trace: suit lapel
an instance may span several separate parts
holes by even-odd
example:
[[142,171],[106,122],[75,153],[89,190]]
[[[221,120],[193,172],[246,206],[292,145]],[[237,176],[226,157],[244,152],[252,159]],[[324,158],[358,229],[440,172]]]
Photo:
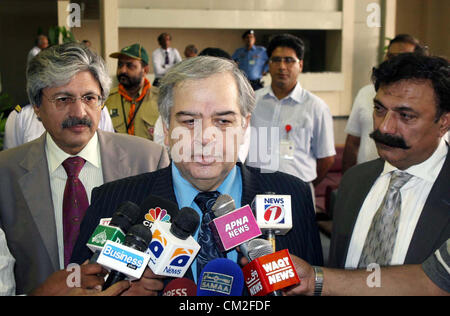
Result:
[[242,206],[247,205],[251,205],[252,202],[254,198],[257,194],[262,194],[265,192],[260,192],[260,185],[255,177],[242,163],[238,162],[237,164],[240,168],[241,169],[242,181],[242,189],[243,187],[241,202]]
[[450,150],[447,154],[446,160],[430,192],[425,204],[413,235],[407,255],[405,259],[405,263],[417,263],[422,262],[424,258],[428,257],[433,251],[440,247],[442,242],[441,238],[443,233],[447,228],[449,224],[450,198],[449,194],[450,182]]
[[55,270],[59,269],[59,259],[55,219],[50,184],[48,169],[48,165],[45,152],[45,142],[46,132],[39,139],[35,141],[26,155],[19,164],[23,168],[27,171],[18,181],[23,195],[34,222],[43,241]]
[[102,132],[101,130],[97,130],[100,148],[103,175],[104,183],[110,182],[119,179],[129,176],[131,168],[127,162],[128,153],[119,145],[117,141],[112,141],[111,135],[107,133]]

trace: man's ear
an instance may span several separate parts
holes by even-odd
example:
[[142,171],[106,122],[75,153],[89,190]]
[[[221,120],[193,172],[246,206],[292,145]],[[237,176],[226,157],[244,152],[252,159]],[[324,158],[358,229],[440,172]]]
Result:
[[40,112],[40,107],[36,106],[38,105],[33,105],[33,109],[36,115],[38,120],[41,121],[40,114],[39,116]]
[[170,142],[170,135],[169,128],[166,124],[165,120],[163,118],[162,120],[163,129],[164,135],[164,142],[165,146],[169,147],[170,145],[169,140]]
[[438,123],[440,126],[439,133],[440,131],[440,136],[442,137],[449,131],[450,127],[450,112],[447,112],[442,115],[439,120]]

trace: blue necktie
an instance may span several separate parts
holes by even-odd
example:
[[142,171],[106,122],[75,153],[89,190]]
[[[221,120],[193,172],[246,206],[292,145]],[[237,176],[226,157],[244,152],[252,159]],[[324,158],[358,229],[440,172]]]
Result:
[[214,215],[210,208],[213,206],[220,194],[218,191],[212,191],[210,192],[201,192],[195,197],[194,202],[198,205],[201,210],[203,214],[202,220],[198,236],[198,242],[201,248],[197,256],[197,280],[200,280],[200,276],[201,272],[207,263],[212,260],[218,258],[224,257],[217,247],[211,231],[208,225],[214,218]]

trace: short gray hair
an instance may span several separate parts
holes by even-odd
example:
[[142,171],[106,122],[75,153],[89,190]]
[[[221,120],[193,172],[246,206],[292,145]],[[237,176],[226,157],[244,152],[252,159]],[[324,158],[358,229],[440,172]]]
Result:
[[199,56],[197,57],[189,58],[172,67],[161,80],[159,91],[158,104],[159,112],[164,123],[169,127],[170,116],[170,112],[173,105],[173,92],[175,87],[185,80],[196,80],[208,78],[219,73],[228,73],[232,75],[235,80],[238,91],[238,103],[240,107],[241,115],[245,117],[255,109],[255,98],[254,91],[243,72],[237,66],[234,62],[227,59],[208,56]]
[[111,79],[109,76],[103,59],[84,45],[72,42],[50,47],[42,51],[28,63],[26,75],[27,81],[26,89],[30,103],[39,107],[41,104],[42,91],[44,88],[64,85],[68,83],[74,75],[81,71],[89,71],[99,83],[101,90],[101,97],[105,101],[109,94],[111,83]]

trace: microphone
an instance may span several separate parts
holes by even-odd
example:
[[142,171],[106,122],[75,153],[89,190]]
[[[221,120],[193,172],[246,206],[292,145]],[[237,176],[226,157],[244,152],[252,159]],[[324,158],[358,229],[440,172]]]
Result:
[[141,210],[134,202],[126,201],[121,203],[116,211],[112,216],[111,220],[105,219],[101,219],[100,223],[93,232],[86,245],[94,254],[90,260],[91,263],[95,263],[97,258],[107,241],[113,241],[119,243],[123,243],[125,238],[125,234],[132,225],[136,224],[141,216]]
[[174,219],[172,224],[158,221],[154,222],[151,228],[153,237],[147,252],[150,258],[148,265],[155,274],[166,276],[179,278],[183,277],[189,267],[200,249],[199,245],[192,236],[197,229],[200,223],[200,218],[197,212],[193,209],[189,207],[184,207],[179,212]]
[[257,222],[249,205],[247,205],[238,209],[235,209],[235,204],[231,196],[225,194],[218,197],[215,204],[211,208],[216,217],[208,224],[215,239],[219,250],[225,252],[238,246],[262,234]]
[[197,288],[196,284],[191,280],[186,278],[178,278],[180,279],[175,279],[168,283],[164,289],[163,292],[162,296],[196,296]]
[[243,272],[246,286],[251,296],[267,296],[265,295],[281,296],[280,289],[293,285],[298,284],[300,280],[290,257],[288,250],[285,249],[274,253],[271,242],[263,239],[254,239],[248,243],[248,259],[252,261],[243,268]]
[[228,259],[222,258],[218,258],[208,262],[202,271],[200,277],[197,288],[197,296],[242,296],[244,281],[244,276],[239,266],[234,262]]
[[138,279],[141,277],[147,265],[149,258],[149,256],[145,254],[152,237],[150,230],[142,224],[137,224],[130,228],[126,236],[123,244],[110,241],[106,243],[101,252],[97,262],[112,271],[109,275],[103,287],[103,290],[120,281],[128,277],[130,280]]
[[275,235],[284,235],[288,233],[292,227],[292,218],[291,195],[278,195],[271,193],[267,193],[265,194],[260,194],[256,195],[252,203],[252,206],[255,211],[257,223],[263,233],[267,235],[269,241],[271,241],[274,250],[276,252]]
[[177,215],[179,209],[177,204],[169,200],[153,195],[149,195],[140,205],[141,210],[143,210],[142,217],[142,223],[146,226],[150,228],[152,227],[153,223],[157,221],[169,223],[173,217]]

